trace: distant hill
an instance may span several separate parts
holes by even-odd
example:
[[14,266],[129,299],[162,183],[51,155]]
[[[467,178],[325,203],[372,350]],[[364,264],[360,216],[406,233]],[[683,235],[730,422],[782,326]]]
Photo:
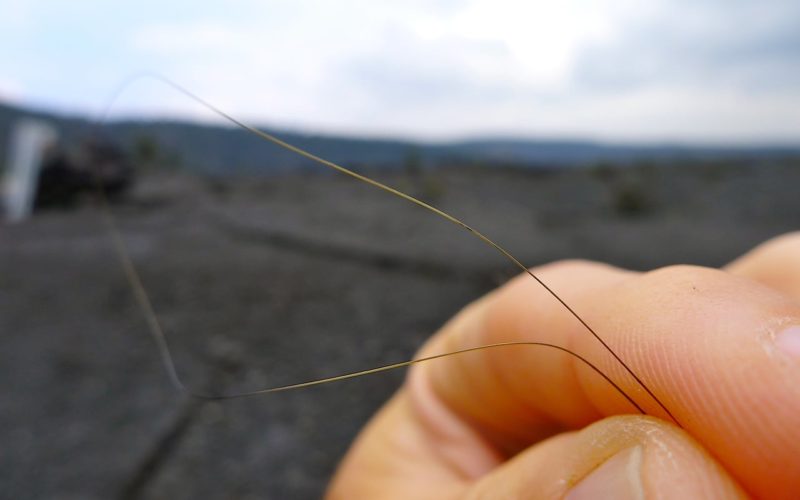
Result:
[[[668,144],[634,145],[602,143],[596,142],[517,139],[483,139],[441,143],[432,143],[307,134],[276,130],[267,130],[285,140],[335,162],[357,168],[429,168],[441,165],[509,165],[533,168],[574,167],[606,163],[631,163],[643,161],[708,160],[733,159],[756,160],[800,155],[800,145],[783,147],[751,147],[685,146]],[[247,132],[229,126],[197,124],[185,121],[124,121],[111,122],[102,132],[138,158],[144,158],[150,163],[174,166],[215,174],[254,172],[267,173],[316,167],[302,157],[257,139]],[[4,159],[6,144],[12,122],[23,117],[35,117],[49,121],[56,126],[67,144],[73,144],[90,133],[90,124],[86,117],[67,116],[0,103],[0,153]]]

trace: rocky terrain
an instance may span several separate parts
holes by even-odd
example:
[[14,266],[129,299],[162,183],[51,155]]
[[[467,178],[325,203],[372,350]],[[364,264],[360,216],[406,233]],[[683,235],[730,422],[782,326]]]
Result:
[[[97,204],[88,201],[75,210],[42,212],[22,224],[0,226],[0,444],[0,481],[3,498],[126,499],[317,498],[358,429],[403,380],[401,371],[296,391],[232,401],[204,402],[185,397],[172,387],[122,271]],[[517,273],[513,267],[466,232],[408,203],[341,176],[323,174],[285,175],[262,178],[201,178],[178,173],[149,174],[113,213],[173,349],[180,373],[193,389],[215,393],[241,391],[308,380],[409,358],[427,337],[465,304]],[[680,262],[719,266],[769,237],[800,228],[800,164],[775,160],[758,165],[717,163],[551,171],[478,168],[383,174],[380,179],[430,201],[491,236],[529,266],[566,258],[589,258],[642,270]]]

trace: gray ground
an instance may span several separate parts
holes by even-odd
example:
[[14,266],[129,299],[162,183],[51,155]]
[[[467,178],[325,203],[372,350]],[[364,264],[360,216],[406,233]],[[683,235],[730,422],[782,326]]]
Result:
[[[337,463],[365,419],[400,385],[404,373],[396,372],[289,393],[218,403],[198,402],[179,395],[169,384],[144,321],[133,300],[98,212],[89,205],[71,212],[46,212],[21,225],[0,227],[0,498],[317,498]],[[516,272],[511,266],[461,230],[399,200],[345,178],[328,175],[251,180],[212,181],[175,175],[145,177],[127,202],[114,208],[128,247],[173,346],[182,375],[193,388],[215,392],[244,390],[295,382],[405,359],[458,308]],[[529,266],[563,258],[592,258],[641,269],[675,263],[722,264],[762,240],[800,226],[800,166],[779,164],[747,167],[714,165],[701,168],[598,169],[554,174],[497,170],[446,171],[422,177],[388,176],[383,180],[425,197],[498,240]]]

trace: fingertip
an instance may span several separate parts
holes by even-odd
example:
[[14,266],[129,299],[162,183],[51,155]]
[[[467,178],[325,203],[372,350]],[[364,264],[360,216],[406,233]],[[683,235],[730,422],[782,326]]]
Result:
[[729,273],[745,277],[768,286],[787,295],[795,300],[800,302],[800,230],[778,236],[763,243],[727,265],[724,269]]
[[[702,442],[749,490],[779,498],[796,489],[800,483],[794,467],[800,443],[797,422],[800,400],[797,383],[800,378],[800,365],[792,354],[797,347],[792,328],[800,324],[800,310],[795,303],[771,289],[722,271],[690,266],[673,266],[643,275],[640,279],[620,287],[606,300],[599,300],[591,306],[615,318],[615,345],[620,347],[626,361],[680,420],[682,425]],[[640,395],[651,413],[659,409],[644,395]],[[620,368],[611,366],[609,370],[616,377],[626,376]],[[596,357],[604,354],[599,347],[586,343]],[[590,386],[585,392],[594,396],[600,392]],[[587,386],[593,380],[584,376]],[[780,332],[790,331],[785,337]]]

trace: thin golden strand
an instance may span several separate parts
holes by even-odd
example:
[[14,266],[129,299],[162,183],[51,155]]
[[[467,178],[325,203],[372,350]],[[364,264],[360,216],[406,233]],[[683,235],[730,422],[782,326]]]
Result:
[[[539,342],[511,342],[485,345],[387,365],[371,369],[295,384],[247,392],[224,395],[209,395],[196,393],[188,389],[180,379],[167,340],[148,295],[129,255],[110,209],[99,178],[100,202],[104,209],[104,218],[125,273],[126,278],[134,293],[135,298],[146,319],[149,329],[154,337],[164,365],[173,384],[180,390],[194,397],[205,399],[230,399],[284,391],[319,385],[410,366],[418,363],[484,349],[513,346],[538,346],[558,349],[576,358],[591,368],[607,381],[641,413],[645,412],[631,397],[597,367],[586,359],[574,352],[561,346]],[[105,123],[110,109],[121,93],[130,85],[139,79],[150,78],[165,84],[233,124],[265,140],[308,159],[382,190],[431,212],[467,231],[492,248],[533,279],[564,307],[618,362],[673,421],[680,426],[680,422],[653,392],[585,320],[542,280],[504,248],[477,230],[455,217],[427,203],[394,188],[313,154],[243,122],[225,112],[174,82],[160,75],[151,73],[141,73],[126,80],[112,96],[97,123],[100,127]]]

